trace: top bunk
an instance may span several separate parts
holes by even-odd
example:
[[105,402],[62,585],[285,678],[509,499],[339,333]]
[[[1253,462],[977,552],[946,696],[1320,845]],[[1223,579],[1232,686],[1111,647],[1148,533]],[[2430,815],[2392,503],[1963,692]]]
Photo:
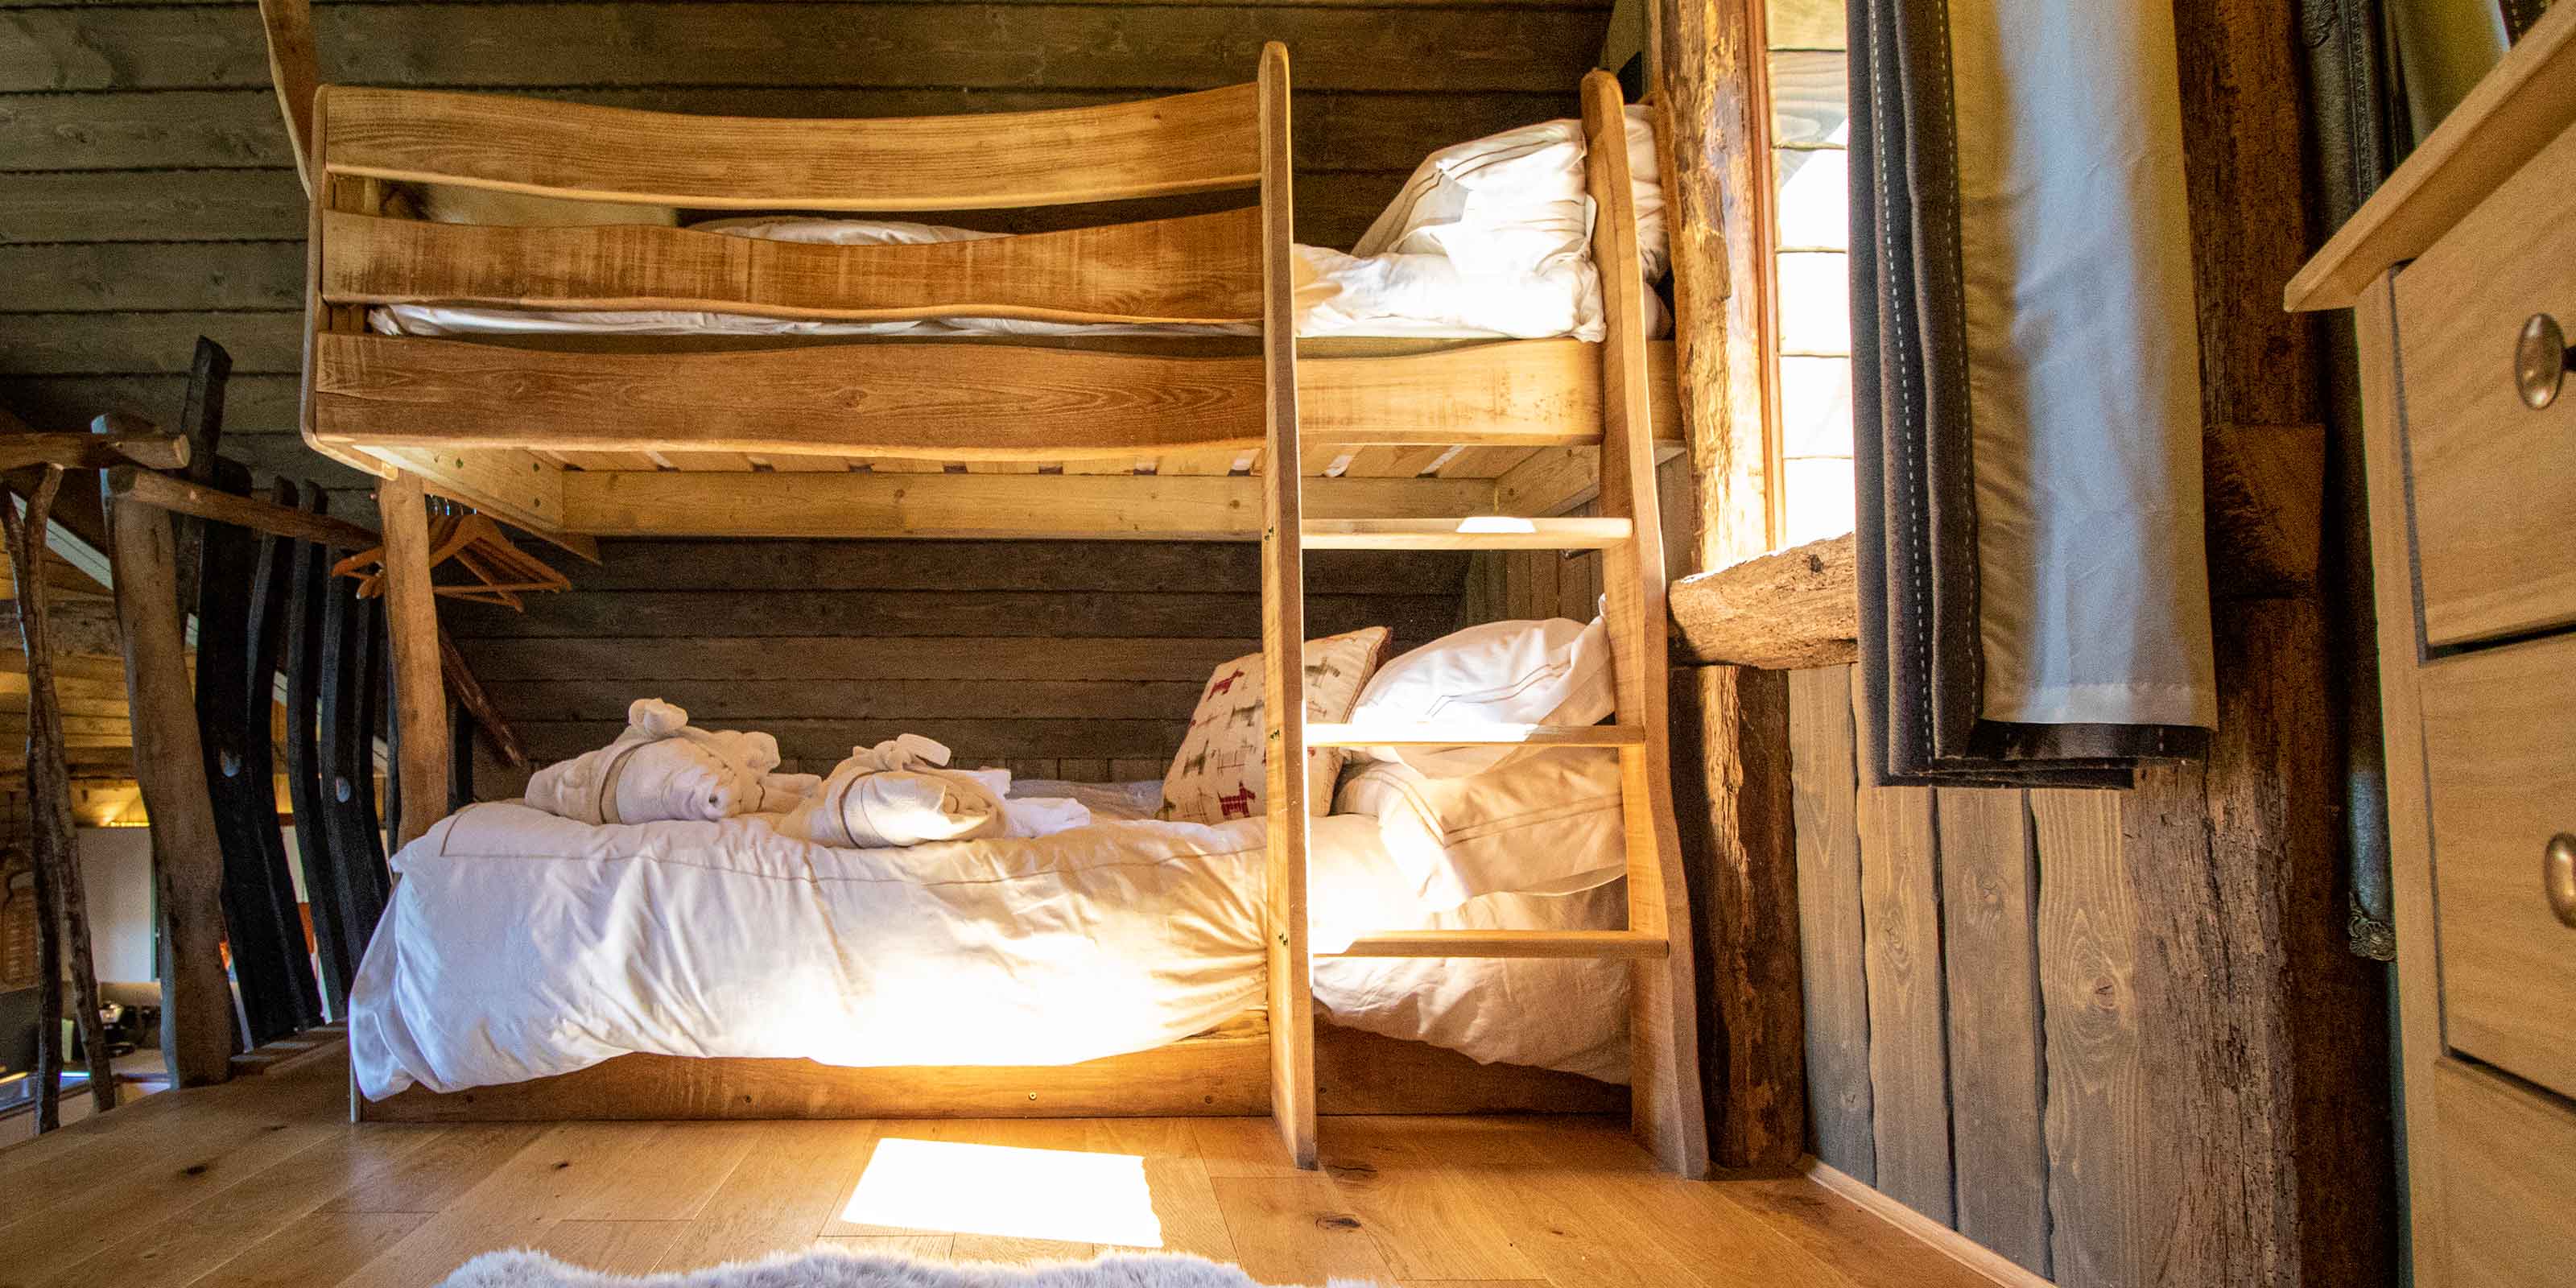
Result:
[[[1308,514],[1320,518],[1559,514],[1588,496],[1604,428],[1604,344],[1577,327],[1543,338],[1464,338],[1456,326],[1311,323],[1311,298],[1356,298],[1388,276],[1379,262],[1291,244],[1285,50],[1265,50],[1259,82],[1139,102],[1047,111],[868,120],[795,120],[687,115],[458,92],[321,86],[303,133],[313,197],[302,432],[320,453],[382,477],[410,471],[438,492],[579,548],[585,536],[1029,536],[1245,539],[1259,537],[1275,385],[1290,384]],[[1653,422],[1668,438],[1677,422],[1671,344],[1647,341]],[[1624,223],[1631,248],[1637,213],[1623,190],[1596,217]],[[1568,129],[1578,167],[1601,150]]]

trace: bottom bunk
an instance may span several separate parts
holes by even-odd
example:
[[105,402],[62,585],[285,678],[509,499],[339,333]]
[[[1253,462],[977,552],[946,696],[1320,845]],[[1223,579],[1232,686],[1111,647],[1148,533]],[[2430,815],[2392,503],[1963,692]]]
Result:
[[[1167,1046],[1057,1067],[983,1066],[844,1068],[791,1059],[714,1059],[631,1053],[574,1073],[443,1094],[416,1087],[380,1101],[357,1100],[361,1120],[397,1122],[723,1119],[1261,1116],[1270,1112],[1270,1041],[1266,1015],[1255,1010],[1216,1030]],[[1576,1074],[1503,1063],[1486,1064],[1432,1045],[1319,1023],[1315,1043],[1318,1112],[1326,1115],[1528,1113],[1627,1114],[1628,1088]]]

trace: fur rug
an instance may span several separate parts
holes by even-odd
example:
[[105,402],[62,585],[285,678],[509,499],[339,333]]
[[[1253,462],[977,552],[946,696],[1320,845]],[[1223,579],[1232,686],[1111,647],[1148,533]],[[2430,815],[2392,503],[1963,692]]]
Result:
[[[1263,1288],[1237,1267],[1178,1254],[1116,1254],[1085,1263],[1029,1266],[930,1263],[879,1255],[858,1255],[829,1251],[784,1254],[764,1260],[639,1278],[608,1275],[568,1265],[547,1255],[528,1251],[502,1251],[479,1256],[453,1273],[440,1288]],[[1327,1288],[1373,1288],[1359,1281],[1334,1280]]]

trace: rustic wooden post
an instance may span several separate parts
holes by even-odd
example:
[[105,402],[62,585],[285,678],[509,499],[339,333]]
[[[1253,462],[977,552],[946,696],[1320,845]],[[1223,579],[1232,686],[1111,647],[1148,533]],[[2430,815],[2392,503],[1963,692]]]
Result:
[[441,651],[430,565],[425,493],[419,476],[404,472],[385,482],[378,493],[385,554],[384,581],[389,658],[396,697],[394,716],[402,733],[398,766],[402,804],[398,837],[404,844],[422,834],[441,817],[449,795],[447,701],[441,677]]
[[1689,444],[1698,504],[1698,571],[1718,570],[1769,551],[1779,528],[1771,496],[1776,449],[1769,413],[1765,346],[1770,333],[1769,69],[1766,62],[1763,0],[1655,0],[1654,116],[1670,231],[1682,435]]
[[52,939],[60,948],[39,951],[48,973],[40,985],[45,1003],[40,1046],[39,1130],[49,1130],[58,1116],[54,1075],[59,1066],[59,968],[52,960],[68,953],[77,1023],[88,1059],[94,1105],[100,1112],[116,1107],[116,1088],[100,1010],[84,884],[79,864],[61,709],[54,682],[44,563],[50,511],[65,473],[60,465],[49,464],[22,517],[12,496],[0,496],[0,513],[17,588],[21,641],[26,658],[29,686],[28,770],[38,882],[40,944]]
[[224,924],[220,900],[222,865],[197,729],[178,603],[175,544],[166,511],[122,495],[125,469],[107,473],[115,598],[122,635],[137,777],[151,821],[162,934],[163,1046],[174,1085],[184,1087],[227,1081],[234,1044],[233,1004],[221,952]]
[[[1770,555],[1779,527],[1775,496],[1778,452],[1768,369],[1771,277],[1768,75],[1763,0],[1655,0],[1652,51],[1656,132],[1671,229],[1680,415],[1697,505],[1696,577],[1682,579],[1668,597],[1680,633],[1699,659],[1785,668],[1838,656],[1857,604],[1804,556]],[[1805,1050],[1786,674],[1714,665],[1675,671],[1671,679],[1675,789],[1701,952],[1702,1074],[1710,1101],[1711,1156],[1727,1166],[1791,1166],[1805,1149]]]
[[1805,1150],[1806,1097],[1802,979],[1786,672],[1729,666],[1675,668],[1671,681],[1675,793],[1697,933],[1704,1084],[1708,1100],[1712,1157],[1727,1168],[1793,1166]]

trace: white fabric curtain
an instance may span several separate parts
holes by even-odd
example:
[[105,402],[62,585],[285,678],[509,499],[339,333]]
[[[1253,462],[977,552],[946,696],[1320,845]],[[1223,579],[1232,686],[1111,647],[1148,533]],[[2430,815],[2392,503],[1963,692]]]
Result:
[[1851,0],[1855,463],[1863,623],[1862,703],[1879,781],[2119,784],[2139,759],[2188,754],[2204,744],[2216,710],[2203,523],[2198,345],[2174,35],[2170,6],[2139,0]]

